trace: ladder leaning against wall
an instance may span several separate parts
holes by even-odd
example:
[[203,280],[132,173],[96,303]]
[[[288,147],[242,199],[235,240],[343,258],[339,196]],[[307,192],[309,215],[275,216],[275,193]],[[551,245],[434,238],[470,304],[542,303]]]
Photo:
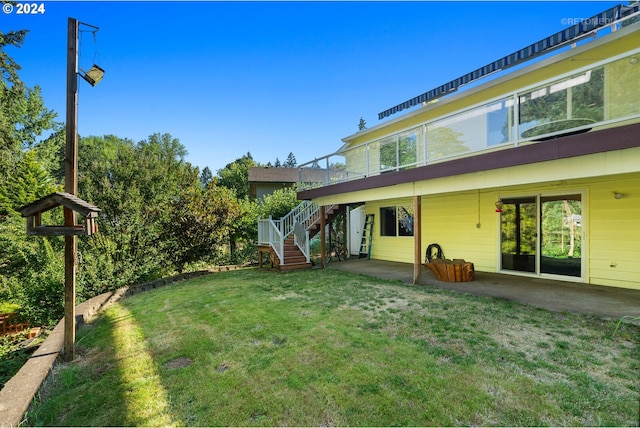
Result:
[[372,238],[374,219],[374,214],[366,214],[364,226],[362,235],[361,240],[359,254],[359,258],[365,258],[370,259],[371,251]]

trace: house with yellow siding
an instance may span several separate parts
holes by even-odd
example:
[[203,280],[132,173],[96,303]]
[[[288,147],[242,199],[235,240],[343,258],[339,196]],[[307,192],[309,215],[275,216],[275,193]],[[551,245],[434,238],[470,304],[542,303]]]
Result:
[[[438,243],[447,258],[472,261],[476,272],[492,272],[636,289],[640,289],[640,25],[638,4],[613,8],[594,18],[595,26],[569,29],[381,113],[382,123],[344,138],[342,148],[299,167],[299,199],[310,201],[321,207],[347,207],[373,219],[370,259],[414,263],[416,275],[428,274],[420,270],[428,244]],[[514,63],[522,66],[509,71]]]

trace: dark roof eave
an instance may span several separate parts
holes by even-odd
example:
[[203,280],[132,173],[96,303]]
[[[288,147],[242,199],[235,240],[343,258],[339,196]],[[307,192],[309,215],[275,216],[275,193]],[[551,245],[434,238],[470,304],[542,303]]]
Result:
[[640,123],[585,133],[560,137],[539,143],[472,156],[406,170],[387,173],[350,181],[298,192],[297,196],[299,200],[309,200],[320,197],[384,187],[412,182],[455,176],[465,174],[568,158],[636,147],[640,147]]

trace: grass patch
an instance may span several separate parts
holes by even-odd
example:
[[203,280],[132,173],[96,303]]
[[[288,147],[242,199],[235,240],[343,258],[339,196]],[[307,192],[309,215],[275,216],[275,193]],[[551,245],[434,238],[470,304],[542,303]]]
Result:
[[555,313],[494,299],[469,296],[330,270],[281,273],[247,270],[214,274],[135,296],[113,306],[77,334],[82,356],[72,364],[59,367],[43,395],[28,416],[28,425],[101,426],[288,426],[507,425],[514,426],[569,425],[632,425],[637,424],[640,327],[622,324],[613,336],[617,323],[578,315]]

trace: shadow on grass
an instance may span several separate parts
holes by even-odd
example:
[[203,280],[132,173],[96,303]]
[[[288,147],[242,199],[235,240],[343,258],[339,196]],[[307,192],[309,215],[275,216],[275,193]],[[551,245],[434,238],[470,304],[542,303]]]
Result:
[[84,326],[78,333],[76,359],[73,364],[65,364],[57,367],[50,383],[45,384],[40,393],[40,400],[28,414],[26,423],[30,426],[169,426],[184,425],[173,417],[168,404],[168,396],[159,379],[153,359],[147,351],[147,346],[139,326],[132,313],[120,305],[110,307],[94,324]]

